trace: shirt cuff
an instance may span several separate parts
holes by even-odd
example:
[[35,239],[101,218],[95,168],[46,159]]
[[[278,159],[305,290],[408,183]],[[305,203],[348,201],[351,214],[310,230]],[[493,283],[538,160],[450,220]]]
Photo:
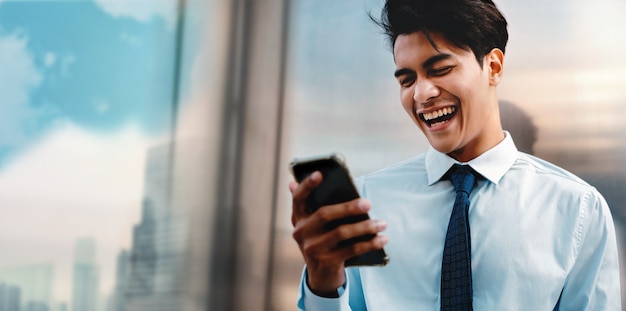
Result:
[[349,285],[346,277],[346,283],[337,289],[339,296],[338,298],[326,298],[317,295],[310,290],[306,281],[307,273],[305,266],[302,277],[301,286],[302,299],[304,303],[304,309],[308,311],[315,311],[344,310],[348,310],[349,302],[348,295],[344,293],[347,291]]

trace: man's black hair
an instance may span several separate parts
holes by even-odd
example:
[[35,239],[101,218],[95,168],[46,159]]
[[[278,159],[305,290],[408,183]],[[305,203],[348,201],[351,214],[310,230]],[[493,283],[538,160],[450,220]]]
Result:
[[494,3],[490,0],[387,0],[381,14],[381,20],[375,22],[382,27],[384,32],[388,37],[392,50],[398,36],[415,32],[423,32],[434,47],[438,48],[430,33],[439,33],[452,43],[460,48],[473,51],[478,62],[482,65],[483,57],[494,48],[498,48],[504,53],[508,38],[507,21]]

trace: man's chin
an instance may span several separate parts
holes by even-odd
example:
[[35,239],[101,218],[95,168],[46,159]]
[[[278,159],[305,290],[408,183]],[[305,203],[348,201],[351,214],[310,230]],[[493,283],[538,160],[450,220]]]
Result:
[[428,139],[430,145],[437,151],[441,153],[448,154],[455,152],[455,148],[454,147],[450,142],[446,142],[438,139]]

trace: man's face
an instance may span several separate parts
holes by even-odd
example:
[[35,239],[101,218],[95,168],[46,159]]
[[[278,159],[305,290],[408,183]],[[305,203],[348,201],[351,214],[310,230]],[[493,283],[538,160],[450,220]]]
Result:
[[437,45],[438,50],[433,47],[422,32],[397,36],[394,48],[394,57],[397,69],[395,75],[401,87],[401,101],[404,108],[426,137],[431,145],[437,150],[463,162],[473,159],[494,146],[504,138],[500,123],[497,99],[495,89],[502,71],[502,53],[497,49],[486,55],[482,66],[478,63],[472,51],[459,48],[437,33],[430,34]]

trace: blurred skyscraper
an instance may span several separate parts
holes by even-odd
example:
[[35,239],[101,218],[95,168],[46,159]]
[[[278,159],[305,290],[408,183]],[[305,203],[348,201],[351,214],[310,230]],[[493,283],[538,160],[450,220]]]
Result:
[[18,287],[3,283],[0,283],[0,311],[20,311],[20,290]]
[[128,250],[122,250],[119,254],[117,258],[116,273],[115,283],[111,299],[109,302],[108,311],[123,311],[127,310],[126,305],[126,300],[127,288],[128,288],[130,256]]
[[51,310],[47,304],[39,302],[35,302],[31,301],[31,302],[26,303],[24,310],[25,311],[49,311]]
[[140,222],[134,227],[132,245],[127,263],[123,263],[123,258],[118,258],[118,278],[116,287],[121,288],[119,277],[123,270],[120,265],[128,264],[128,275],[123,302],[118,300],[119,309],[115,310],[142,311],[180,310],[177,300],[179,288],[171,284],[179,276],[177,260],[182,255],[177,251],[178,241],[170,230],[172,219],[170,206],[171,170],[171,144],[167,143],[153,147],[147,153],[144,184],[144,195],[141,218]]
[[[211,237],[203,232],[190,232],[191,223],[195,221],[197,228],[210,231],[206,224],[209,219],[206,214],[210,211],[206,207],[207,197],[206,182],[200,178],[207,175],[205,170],[198,166],[206,158],[208,151],[205,146],[195,141],[177,141],[176,145],[169,143],[156,146],[148,150],[145,169],[144,196],[141,219],[133,230],[133,239],[127,264],[120,258],[118,262],[118,275],[123,270],[120,265],[128,264],[128,277],[125,291],[124,308],[117,310],[136,311],[206,310],[208,250],[207,245]],[[200,238],[191,238],[194,234]],[[176,153],[176,159],[171,155]]]
[[127,286],[126,291],[129,297],[142,297],[151,295],[154,291],[154,280],[156,272],[156,268],[157,256],[155,246],[155,237],[156,227],[153,202],[148,198],[144,198],[142,209],[142,215],[141,222],[135,226],[133,230],[132,247],[130,254],[130,275]]
[[[0,269],[0,283],[11,284],[9,288],[13,287],[19,289],[19,298],[20,310],[24,310],[30,304],[37,304],[49,308],[52,302],[53,267],[51,263],[45,263],[41,264],[34,264],[9,267]],[[15,311],[15,309],[10,308],[5,310]]]
[[96,261],[96,246],[95,241],[91,238],[81,238],[76,241],[75,250],[75,254],[73,272],[72,311],[97,311],[96,307],[98,302],[98,284],[99,280],[98,271],[98,267]]

